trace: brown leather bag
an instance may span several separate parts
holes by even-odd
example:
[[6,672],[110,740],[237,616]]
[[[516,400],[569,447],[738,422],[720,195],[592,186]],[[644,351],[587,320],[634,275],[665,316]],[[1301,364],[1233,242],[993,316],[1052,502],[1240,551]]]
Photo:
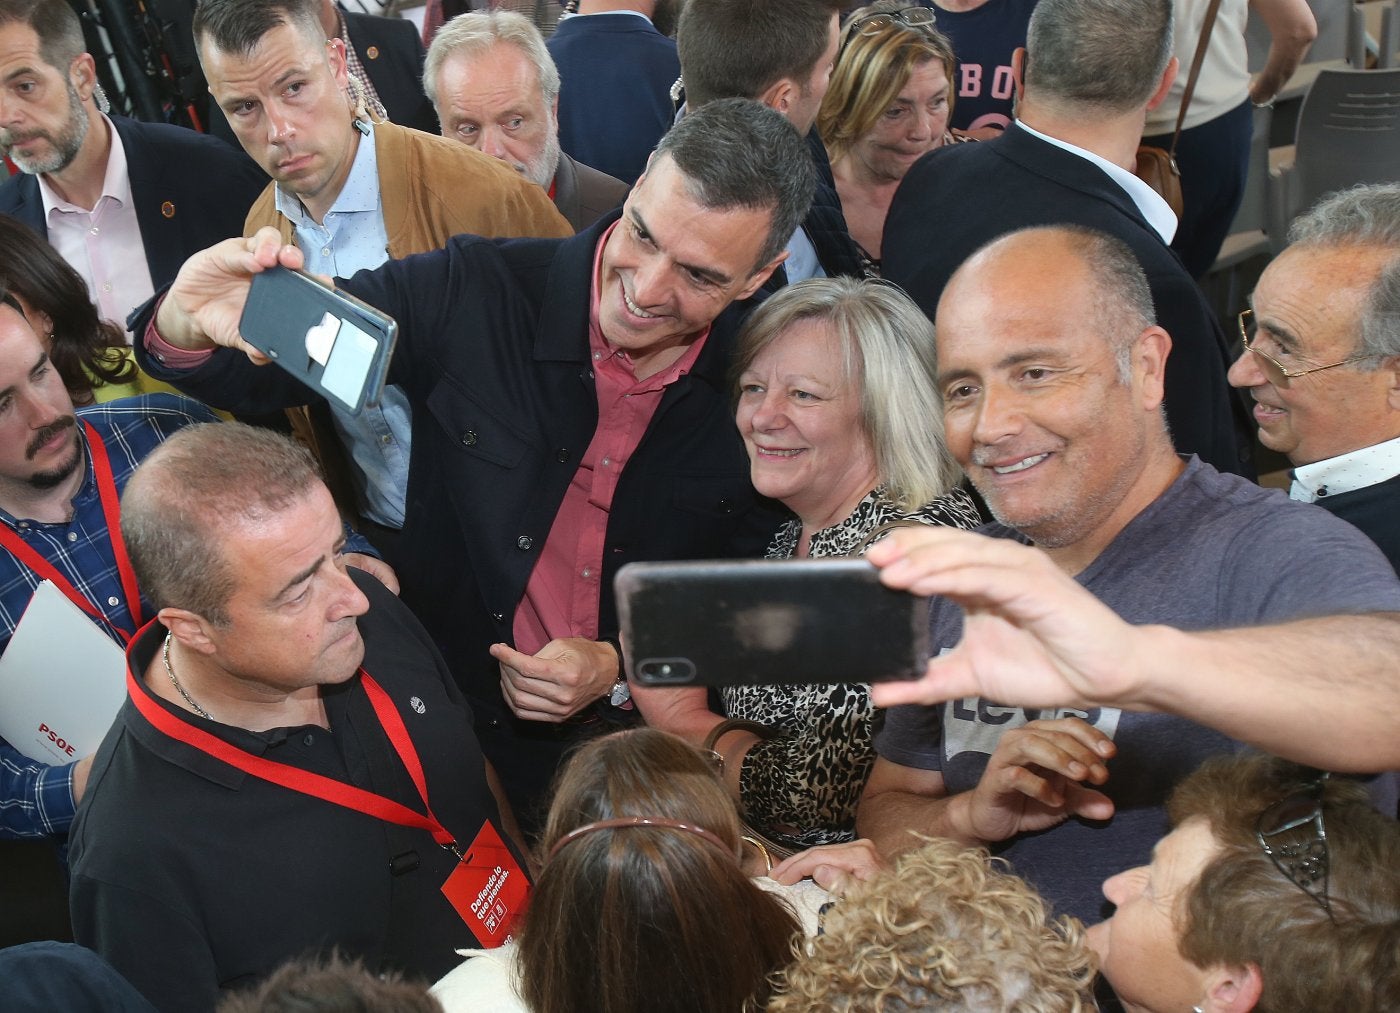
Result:
[[1134,174],[1165,199],[1178,219],[1182,217],[1184,206],[1180,174],[1175,158],[1175,153],[1187,112],[1208,46],[1208,42],[1219,10],[1220,0],[1212,0],[1204,19],[1200,36],[1179,111],[1170,150],[1148,145],[1140,145],[1137,151]]

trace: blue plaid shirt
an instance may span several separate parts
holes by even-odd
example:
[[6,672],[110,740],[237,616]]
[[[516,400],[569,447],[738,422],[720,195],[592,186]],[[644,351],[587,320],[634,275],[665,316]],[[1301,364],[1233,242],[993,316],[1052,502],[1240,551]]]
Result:
[[[133,631],[135,623],[121,585],[94,476],[92,454],[87,453],[85,479],[73,501],[73,517],[66,523],[43,523],[14,517],[0,509],[0,519],[26,540],[117,626]],[[206,407],[195,401],[169,394],[151,394],[79,409],[76,416],[94,427],[106,446],[117,490],[120,494],[139,462],[174,432],[193,423],[219,421]],[[74,815],[71,765],[51,767],[29,759],[0,739],[0,837],[38,837],[66,830]],[[0,550],[0,654],[5,649],[41,578],[9,553]],[[142,614],[149,618],[150,604],[141,602]],[[116,639],[107,625],[98,626]]]

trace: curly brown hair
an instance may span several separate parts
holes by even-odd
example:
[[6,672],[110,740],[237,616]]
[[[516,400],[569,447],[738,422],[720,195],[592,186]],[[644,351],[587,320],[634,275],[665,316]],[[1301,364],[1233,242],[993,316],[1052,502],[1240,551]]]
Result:
[[1082,924],[1068,916],[1051,921],[1045,903],[1025,881],[998,868],[1000,862],[979,849],[965,849],[951,841],[933,840],[844,896],[827,915],[822,933],[780,977],[769,1013],[812,1013],[816,1011],[894,1013],[922,1010],[1016,1013],[1078,1013],[1097,1009],[1091,993],[1096,961],[1085,943]]

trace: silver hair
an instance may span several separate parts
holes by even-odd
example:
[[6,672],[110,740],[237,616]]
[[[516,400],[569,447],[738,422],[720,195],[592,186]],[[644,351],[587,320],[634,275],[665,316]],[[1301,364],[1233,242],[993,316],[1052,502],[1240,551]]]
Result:
[[560,75],[541,34],[529,18],[511,11],[467,11],[448,21],[434,37],[426,55],[422,80],[423,89],[433,106],[438,109],[437,81],[443,64],[449,57],[460,54],[471,56],[483,53],[499,42],[517,46],[535,67],[540,90],[547,107],[552,107],[560,92]]
[[1028,93],[1081,106],[1090,106],[1114,112],[1129,111],[1145,105],[1158,86],[1173,51],[1173,6],[1171,0],[1040,0],[1028,24],[1025,83]]
[[915,303],[896,286],[883,282],[836,277],[807,280],[788,286],[762,304],[748,319],[739,335],[733,373],[736,380],[764,348],[797,324],[811,320],[825,324],[843,347],[845,378],[859,390],[862,426],[874,450],[880,480],[886,487],[891,499],[907,510],[916,508],[948,492],[961,479],[961,471],[946,447],[936,381],[937,367],[933,326]]
[[1371,247],[1389,251],[1391,255],[1381,268],[1364,299],[1358,323],[1356,354],[1368,357],[1357,368],[1378,369],[1386,359],[1400,355],[1400,183],[1362,184],[1329,195],[1293,222],[1288,233],[1289,247]]

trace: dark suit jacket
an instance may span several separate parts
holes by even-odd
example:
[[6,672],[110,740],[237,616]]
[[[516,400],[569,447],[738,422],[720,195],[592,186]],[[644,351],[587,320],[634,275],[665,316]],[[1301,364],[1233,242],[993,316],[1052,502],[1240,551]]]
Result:
[[1375,542],[1396,569],[1400,573],[1400,475],[1376,484],[1349,492],[1322,497],[1316,500],[1316,504],[1358,528]]
[[[454,236],[444,249],[389,263],[343,283],[344,289],[393,315],[401,326],[389,379],[409,395],[414,421],[406,515],[399,561],[404,599],[434,637],[476,712],[479,737],[518,806],[541,799],[571,729],[515,720],[502,702],[497,665],[486,651],[493,642],[511,642],[514,614],[572,478],[595,432],[598,411],[587,334],[595,246],[616,214],[606,215],[587,231],[566,240],[488,240],[473,236]],[[599,607],[600,635],[612,636],[618,628],[612,578],[629,561],[760,555],[782,515],[752,489],[746,452],[734,421],[726,377],[741,311],[733,305],[718,317],[693,369],[667,388],[641,443],[620,476],[607,525]],[[137,360],[153,375],[236,412],[264,412],[314,397],[282,370],[253,367],[243,354],[222,349],[197,370],[176,374],[152,359],[137,341]]]
[[435,110],[421,87],[425,53],[423,43],[413,23],[405,19],[384,17],[346,10],[345,15],[349,43],[358,55],[392,122],[434,134],[439,133],[439,123]]
[[598,219],[621,205],[630,190],[628,184],[576,161],[567,154],[561,154],[554,181],[554,204],[576,232],[586,229]]
[[562,78],[558,114],[562,149],[580,162],[630,184],[644,171],[647,157],[675,118],[669,88],[681,76],[676,44],[642,18],[628,12],[569,17],[561,22],[547,45]]
[[[187,257],[221,240],[242,235],[244,218],[257,196],[268,183],[268,177],[238,148],[184,127],[111,117],[125,150],[133,199],[152,282],[157,291],[171,282]],[[47,239],[47,227],[37,177],[19,173],[0,186],[0,211],[19,219]]]
[[932,320],[945,284],[963,261],[986,243],[1017,229],[1036,225],[1075,224],[1105,231],[1130,247],[1146,272],[1159,322],[1174,341],[1167,366],[1165,406],[1174,442],[1180,453],[1195,453],[1221,471],[1253,477],[1250,425],[1242,405],[1224,379],[1231,360],[1220,326],[1191,277],[1121,188],[1097,166],[1012,125],[1001,137],[980,143],[943,146],[923,157],[905,176],[890,207],[882,247],[882,276],[904,288]]

